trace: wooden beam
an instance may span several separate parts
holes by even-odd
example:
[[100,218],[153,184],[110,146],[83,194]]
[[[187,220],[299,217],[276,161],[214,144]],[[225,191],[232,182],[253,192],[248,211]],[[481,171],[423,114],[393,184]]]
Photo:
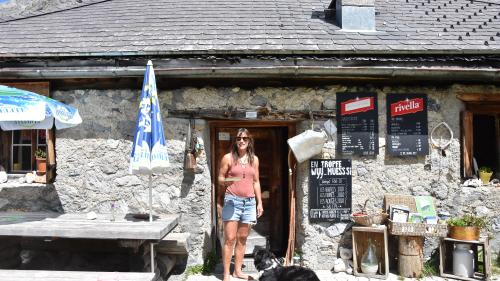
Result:
[[497,102],[467,102],[466,105],[466,109],[474,113],[481,114],[493,114],[500,113],[500,102],[496,103]]
[[473,173],[473,113],[469,111],[464,111],[466,112],[462,112],[462,157],[463,171],[464,177],[472,177]]
[[500,102],[500,93],[495,94],[475,93],[462,93],[456,95],[457,98],[465,102]]
[[20,89],[33,92],[42,95],[46,96],[50,96],[49,83],[50,82],[13,82],[11,83],[2,83],[2,86],[3,85]]
[[[168,117],[183,118],[199,118],[210,119],[233,120],[261,120],[294,121],[305,120],[310,119],[310,112],[306,110],[273,110],[266,107],[261,107],[257,109],[245,109],[228,107],[227,109],[205,109],[201,108],[197,109],[173,110],[172,109],[168,110]],[[313,118],[326,119],[336,117],[334,110],[320,110],[318,111],[311,111]],[[254,112],[256,113],[256,118],[247,116]]]

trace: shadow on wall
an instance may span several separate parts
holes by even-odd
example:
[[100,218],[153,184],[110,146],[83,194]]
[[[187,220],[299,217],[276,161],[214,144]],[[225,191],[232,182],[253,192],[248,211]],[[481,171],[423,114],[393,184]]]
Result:
[[188,195],[190,190],[193,185],[195,177],[195,173],[194,170],[190,170],[184,169],[183,175],[183,179],[181,185],[181,198],[185,198]]
[[48,184],[44,186],[29,186],[25,185],[16,187],[7,187],[0,189],[0,211],[19,211],[28,212],[47,211],[63,213],[64,211],[58,194],[53,184]]

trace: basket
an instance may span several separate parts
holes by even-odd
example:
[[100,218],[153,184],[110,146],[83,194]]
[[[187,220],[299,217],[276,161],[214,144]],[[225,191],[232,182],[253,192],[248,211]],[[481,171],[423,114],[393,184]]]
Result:
[[[418,223],[398,222],[394,222],[389,219],[389,233],[393,235],[412,236],[423,236],[442,237],[446,237],[448,232],[448,228],[446,224],[434,224]],[[412,212],[416,212],[416,205],[414,197],[409,195],[402,195],[386,194],[384,197],[384,209],[388,212],[390,206],[395,204],[400,205],[405,205],[409,207]]]
[[377,214],[371,214],[355,215],[357,216],[351,215],[351,219],[357,224],[364,226],[370,226],[374,224],[376,225],[380,225],[385,223],[388,217],[388,214],[384,213],[381,213]]

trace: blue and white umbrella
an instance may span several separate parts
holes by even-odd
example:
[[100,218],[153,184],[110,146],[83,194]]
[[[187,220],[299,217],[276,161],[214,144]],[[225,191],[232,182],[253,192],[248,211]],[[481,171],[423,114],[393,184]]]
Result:
[[62,129],[72,127],[81,123],[82,121],[77,109],[73,107],[53,99],[27,91],[15,88],[0,85],[0,127],[4,130],[44,129],[51,129],[55,123],[56,129]]
[[149,203],[150,221],[152,221],[152,202],[151,179],[152,173],[163,173],[169,165],[169,159],[167,151],[158,98],[155,78],[152,61],[148,61],[144,78],[139,108],[139,111],[136,123],[136,130],[132,147],[129,171],[132,174],[149,174]]

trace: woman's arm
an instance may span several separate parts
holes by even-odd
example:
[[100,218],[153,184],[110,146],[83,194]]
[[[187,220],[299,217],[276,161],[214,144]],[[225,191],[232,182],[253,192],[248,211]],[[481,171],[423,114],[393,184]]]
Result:
[[229,168],[231,154],[229,153],[225,155],[224,155],[221,161],[220,166],[218,177],[218,193],[217,202],[218,206],[222,207],[223,203],[226,186],[225,178]]
[[254,185],[253,183],[254,191],[257,203],[257,217],[260,217],[263,213],[264,212],[262,203],[261,190],[259,175],[259,161],[257,156],[254,156],[254,171],[255,169],[254,178]]

